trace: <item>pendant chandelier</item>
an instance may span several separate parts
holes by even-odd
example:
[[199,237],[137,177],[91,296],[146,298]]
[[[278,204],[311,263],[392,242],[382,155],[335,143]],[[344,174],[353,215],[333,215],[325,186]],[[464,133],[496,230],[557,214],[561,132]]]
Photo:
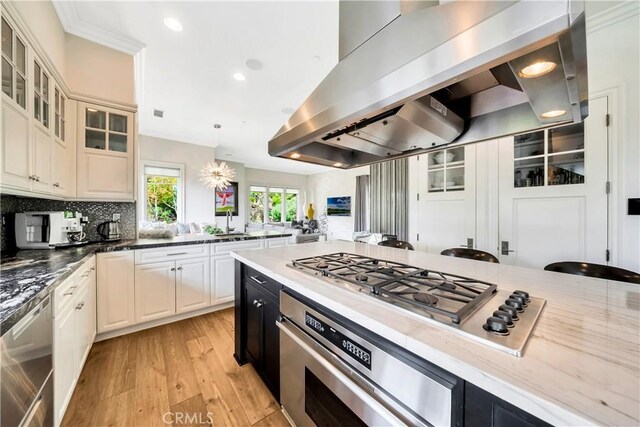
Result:
[[[207,187],[215,191],[220,191],[226,189],[230,184],[236,174],[234,169],[224,162],[217,163],[213,160],[202,167],[200,171],[200,179]],[[220,133],[221,125],[215,123],[213,127],[217,130],[218,138],[218,146],[220,143]]]
[[224,162],[219,163],[212,161],[202,167],[200,174],[201,181],[208,187],[213,190],[224,190],[229,186],[231,181],[236,175],[234,169]]

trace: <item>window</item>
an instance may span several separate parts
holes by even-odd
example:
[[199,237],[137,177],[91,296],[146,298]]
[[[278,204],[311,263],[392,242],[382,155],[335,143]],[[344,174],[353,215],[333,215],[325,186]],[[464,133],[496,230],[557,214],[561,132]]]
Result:
[[249,193],[249,221],[254,223],[273,222],[289,222],[297,219],[298,213],[299,190],[295,189],[289,189],[278,187],[250,186]]
[[143,172],[142,176],[145,199],[143,214],[142,219],[148,221],[163,221],[167,223],[173,223],[182,220],[183,212],[184,166],[179,164],[174,164],[154,162],[144,162],[141,168]]
[[2,47],[1,51],[2,63],[2,91],[24,109],[26,109],[27,84],[26,71],[26,46],[17,35],[5,18],[1,18]]

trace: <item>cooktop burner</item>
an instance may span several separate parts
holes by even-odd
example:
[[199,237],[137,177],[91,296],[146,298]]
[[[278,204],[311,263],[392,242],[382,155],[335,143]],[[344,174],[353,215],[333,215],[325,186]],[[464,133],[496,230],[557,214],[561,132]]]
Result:
[[[531,298],[527,292],[517,290],[511,293],[499,291],[495,284],[448,273],[350,253],[339,252],[294,260],[289,266],[310,274],[316,275],[334,283],[338,282],[359,291],[366,292],[378,299],[453,327],[458,331],[516,355],[520,356],[546,301],[538,298]],[[499,304],[484,305],[497,294],[501,294]]]

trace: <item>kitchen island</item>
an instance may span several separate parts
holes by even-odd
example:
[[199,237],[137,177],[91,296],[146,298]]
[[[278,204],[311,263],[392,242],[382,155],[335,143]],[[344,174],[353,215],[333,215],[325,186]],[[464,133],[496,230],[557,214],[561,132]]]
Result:
[[[241,251],[231,254],[237,260],[301,295],[406,349],[416,355],[546,422],[556,425],[636,425],[640,424],[640,288],[636,285],[415,252],[349,242],[335,241],[255,251]],[[370,296],[313,277],[287,266],[290,260],[336,252],[348,252],[460,275],[497,284],[499,290],[526,289],[532,296],[546,299],[546,304],[522,357],[516,357],[462,336],[446,326],[389,305]]]

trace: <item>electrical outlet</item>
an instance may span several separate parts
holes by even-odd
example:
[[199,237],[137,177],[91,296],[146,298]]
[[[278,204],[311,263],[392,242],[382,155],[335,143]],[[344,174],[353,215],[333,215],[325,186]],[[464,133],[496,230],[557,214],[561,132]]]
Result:
[[120,220],[121,215],[119,214],[121,213],[114,213],[112,217],[113,222],[114,221],[116,221]]

